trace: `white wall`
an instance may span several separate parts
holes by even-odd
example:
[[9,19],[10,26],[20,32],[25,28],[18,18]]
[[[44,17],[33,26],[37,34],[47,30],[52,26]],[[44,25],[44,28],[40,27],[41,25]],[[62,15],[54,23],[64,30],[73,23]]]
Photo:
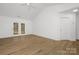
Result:
[[[21,23],[25,23],[25,24],[26,28],[25,26],[26,32],[25,30],[25,35],[30,34],[31,34],[32,30],[31,25],[31,21],[29,20],[24,19],[20,18],[16,18],[4,16],[0,16],[0,38],[11,37],[12,36],[16,36],[14,35],[13,34],[13,23],[15,22],[19,23],[19,27]],[[21,35],[20,32],[20,27],[19,30],[19,35]]]
[[[65,11],[74,7],[75,7],[79,6],[79,4],[63,4],[65,5],[61,5],[51,6],[46,8],[42,11],[40,13],[37,17],[33,20],[32,21],[20,18],[9,17],[5,16],[0,16],[0,38],[9,37],[14,36],[13,33],[13,22],[18,22],[20,24],[21,23],[25,23],[26,25],[26,35],[29,34],[33,34],[45,37],[52,39],[58,40],[62,39],[61,38],[60,34],[61,36],[60,31],[60,21],[61,15],[60,17],[61,12]],[[19,35],[21,35],[20,32],[19,30]],[[70,39],[71,40],[74,38]]]
[[[60,12],[62,12],[75,7],[79,6],[79,4],[63,4],[65,5],[61,5],[51,6],[43,10],[39,15],[33,22],[33,33],[40,36],[46,37],[51,39],[60,40],[61,39],[60,34],[60,19],[61,15],[60,17]],[[70,38],[72,39],[68,39],[71,40],[75,38]],[[75,34],[75,33],[74,32],[74,34]],[[65,39],[66,39],[66,38],[65,37]]]
[[77,34],[76,38],[79,39],[79,13],[77,13],[76,16],[76,36]]

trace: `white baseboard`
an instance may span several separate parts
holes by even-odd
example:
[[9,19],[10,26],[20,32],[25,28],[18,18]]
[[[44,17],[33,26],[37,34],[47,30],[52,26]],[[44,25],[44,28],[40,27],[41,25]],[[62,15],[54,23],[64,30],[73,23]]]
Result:
[[44,36],[45,35],[33,34],[35,35],[41,37],[47,38],[53,40],[59,41],[62,40],[74,41],[76,41],[76,39],[70,39],[72,40],[68,39],[64,39],[58,38],[57,39],[52,37]]

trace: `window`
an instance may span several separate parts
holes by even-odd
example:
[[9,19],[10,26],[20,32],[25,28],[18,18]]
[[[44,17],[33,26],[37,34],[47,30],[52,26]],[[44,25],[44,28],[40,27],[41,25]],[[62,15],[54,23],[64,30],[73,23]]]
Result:
[[13,34],[16,35],[18,34],[18,23],[13,23]]
[[23,23],[21,23],[21,34],[25,34],[25,24]]

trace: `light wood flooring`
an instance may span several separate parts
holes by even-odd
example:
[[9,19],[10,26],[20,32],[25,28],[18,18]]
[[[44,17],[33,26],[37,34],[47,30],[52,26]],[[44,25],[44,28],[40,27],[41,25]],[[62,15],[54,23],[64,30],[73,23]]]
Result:
[[78,56],[79,52],[79,49],[78,51],[79,45],[79,41],[57,41],[45,38],[34,35],[26,35],[22,36],[8,38],[0,39],[0,55],[76,55],[77,54]]

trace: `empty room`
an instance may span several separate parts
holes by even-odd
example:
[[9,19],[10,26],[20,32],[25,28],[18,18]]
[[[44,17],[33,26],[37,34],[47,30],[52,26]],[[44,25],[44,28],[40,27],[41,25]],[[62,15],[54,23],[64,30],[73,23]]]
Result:
[[79,3],[0,3],[0,55],[78,55],[79,53]]

